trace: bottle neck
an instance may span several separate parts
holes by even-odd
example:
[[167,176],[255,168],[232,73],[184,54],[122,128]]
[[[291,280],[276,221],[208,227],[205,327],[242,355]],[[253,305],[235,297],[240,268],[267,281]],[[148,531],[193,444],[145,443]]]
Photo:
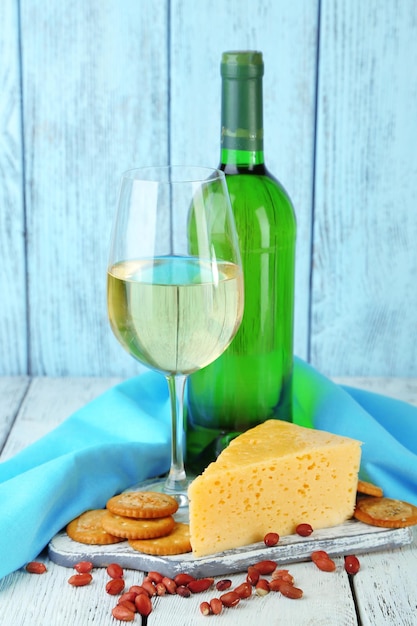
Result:
[[263,112],[262,89],[262,76],[251,78],[231,78],[223,76],[222,83],[221,114],[221,164],[226,166],[251,168],[264,164],[263,141]]
[[264,165],[264,158],[263,151],[232,150],[221,148],[221,165],[227,166],[231,166],[237,169],[241,167],[251,169],[260,165]]

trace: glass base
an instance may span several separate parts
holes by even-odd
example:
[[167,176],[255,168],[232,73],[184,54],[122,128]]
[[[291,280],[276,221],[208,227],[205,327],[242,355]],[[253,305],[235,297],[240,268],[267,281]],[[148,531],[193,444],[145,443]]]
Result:
[[[126,492],[139,491],[154,491],[160,493],[164,493],[173,497],[177,500],[180,509],[188,509],[189,499],[188,501],[187,489],[192,479],[188,478],[183,481],[180,488],[174,489],[170,488],[167,475],[162,477],[154,477],[135,484],[125,490]],[[176,515],[177,522],[178,520]]]

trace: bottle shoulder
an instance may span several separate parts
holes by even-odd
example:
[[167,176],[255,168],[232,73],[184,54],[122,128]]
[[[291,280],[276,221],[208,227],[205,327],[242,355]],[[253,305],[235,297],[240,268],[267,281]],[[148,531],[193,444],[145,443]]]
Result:
[[238,221],[245,220],[254,222],[266,220],[280,228],[284,227],[288,231],[296,231],[296,220],[294,208],[289,195],[282,184],[264,167],[260,173],[252,171],[242,171],[232,174],[226,173],[226,180],[235,217]]

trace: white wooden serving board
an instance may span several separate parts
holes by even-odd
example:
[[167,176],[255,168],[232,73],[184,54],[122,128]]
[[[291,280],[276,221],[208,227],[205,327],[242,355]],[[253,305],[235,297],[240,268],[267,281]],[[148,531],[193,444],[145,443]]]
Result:
[[244,571],[249,565],[261,560],[268,559],[277,561],[280,565],[309,560],[312,552],[316,550],[325,550],[331,555],[359,554],[384,549],[398,548],[412,542],[412,533],[410,528],[392,529],[380,528],[364,524],[356,520],[352,519],[336,527],[316,531],[308,538],[293,535],[280,538],[276,547],[266,547],[262,542],[236,549],[199,558],[194,557],[192,553],[170,556],[153,556],[140,553],[132,549],[126,542],[105,546],[92,546],[76,542],[70,539],[64,530],[56,535],[49,544],[49,558],[61,566],[72,567],[79,561],[85,560],[91,561],[95,567],[106,566],[114,561],[123,567],[147,572],[156,570],[170,577],[184,571],[197,577],[214,576]]

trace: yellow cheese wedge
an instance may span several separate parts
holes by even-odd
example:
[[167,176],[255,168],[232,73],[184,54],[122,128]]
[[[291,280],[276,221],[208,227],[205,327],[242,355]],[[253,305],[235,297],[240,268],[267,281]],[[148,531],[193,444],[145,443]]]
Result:
[[276,532],[281,536],[294,533],[297,524],[308,523],[315,529],[330,527],[341,523],[352,516],[354,509],[361,451],[359,441],[277,420],[269,420],[234,439],[226,449],[189,486],[190,537],[194,555],[198,557],[262,541],[267,532]]

